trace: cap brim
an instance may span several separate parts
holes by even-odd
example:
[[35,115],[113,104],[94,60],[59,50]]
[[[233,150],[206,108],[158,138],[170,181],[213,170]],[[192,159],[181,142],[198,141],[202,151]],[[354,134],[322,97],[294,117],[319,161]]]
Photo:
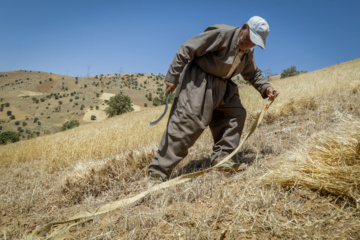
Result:
[[263,49],[265,49],[265,43],[263,39],[253,31],[251,30],[253,29],[249,28],[250,32],[250,40],[255,44],[259,46]]

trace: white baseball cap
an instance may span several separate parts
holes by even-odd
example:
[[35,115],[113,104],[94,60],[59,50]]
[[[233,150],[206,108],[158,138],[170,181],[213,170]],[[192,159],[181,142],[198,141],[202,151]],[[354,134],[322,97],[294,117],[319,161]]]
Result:
[[247,23],[249,27],[250,31],[250,38],[253,43],[259,46],[263,49],[265,49],[266,38],[268,35],[270,31],[270,29],[268,23],[262,18],[258,16],[254,16],[250,18]]

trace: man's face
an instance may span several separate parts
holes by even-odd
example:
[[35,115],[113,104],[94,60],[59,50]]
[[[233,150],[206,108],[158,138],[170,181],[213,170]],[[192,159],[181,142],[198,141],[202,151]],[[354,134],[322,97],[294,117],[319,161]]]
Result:
[[244,51],[254,47],[255,45],[250,39],[250,33],[248,28],[242,28],[240,32],[239,38],[240,36],[239,43],[239,49]]

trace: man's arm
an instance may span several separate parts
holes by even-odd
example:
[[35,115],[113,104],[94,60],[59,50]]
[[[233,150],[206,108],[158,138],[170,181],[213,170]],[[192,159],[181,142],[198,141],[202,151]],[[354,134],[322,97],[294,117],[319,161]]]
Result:
[[275,89],[271,87],[271,86],[266,79],[262,76],[261,72],[258,68],[255,61],[253,52],[254,50],[253,49],[249,50],[248,55],[246,59],[246,66],[242,73],[241,74],[245,80],[251,83],[255,89],[257,89],[263,98],[271,97],[271,99],[272,99],[278,95],[280,93]]
[[[186,64],[190,61],[199,56],[201,56],[209,52],[216,51],[221,45],[222,38],[219,29],[211,29],[213,30],[206,31],[188,40],[180,47],[173,60],[166,75],[165,80],[166,84],[170,83],[176,85],[178,84],[181,72],[182,72]],[[168,87],[167,90],[168,93]]]

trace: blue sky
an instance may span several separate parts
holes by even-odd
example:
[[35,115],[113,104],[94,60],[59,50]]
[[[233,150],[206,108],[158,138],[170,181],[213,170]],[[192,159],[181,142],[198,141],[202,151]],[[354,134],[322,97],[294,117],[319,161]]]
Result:
[[0,0],[1,11],[0,18],[0,71],[25,70],[43,71],[72,76],[80,76],[120,73],[166,73],[175,53],[183,42],[200,33],[208,26],[221,23],[240,27],[252,16],[257,15],[266,19],[271,27],[265,51],[255,46],[255,59],[260,69],[269,68],[274,75],[291,66],[296,66],[299,71],[312,71],[360,57],[360,25],[360,0],[270,0],[234,1],[228,0],[216,1],[208,0],[204,1],[188,0],[147,1],[131,0],[127,1],[93,0]]

